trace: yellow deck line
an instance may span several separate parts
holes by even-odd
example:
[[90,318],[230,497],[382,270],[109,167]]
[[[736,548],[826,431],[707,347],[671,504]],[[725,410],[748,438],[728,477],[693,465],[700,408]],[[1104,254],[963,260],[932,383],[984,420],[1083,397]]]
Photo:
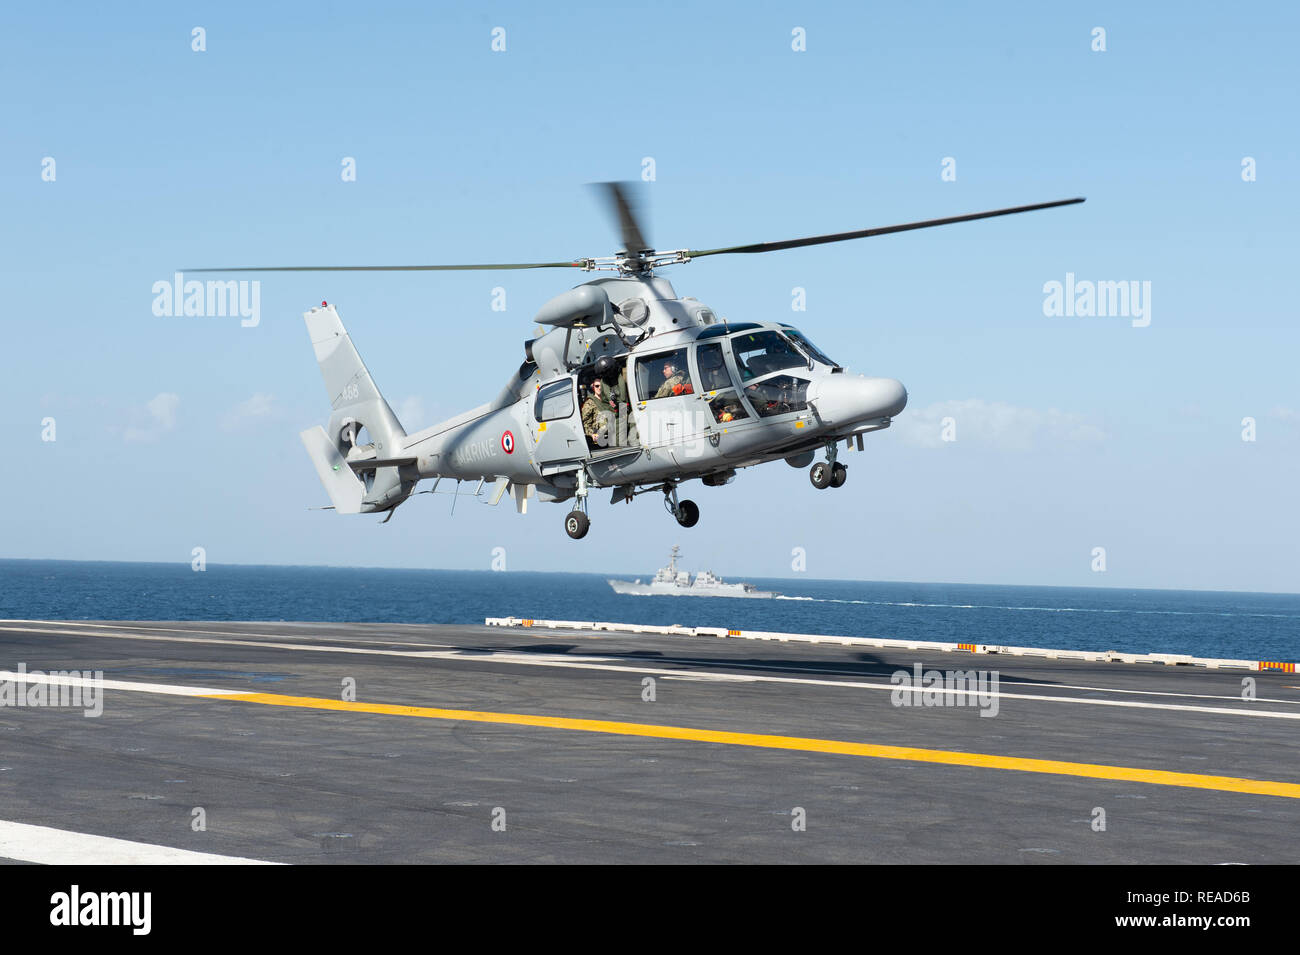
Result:
[[271,694],[252,693],[212,695],[206,698],[280,706],[537,727],[599,733],[900,760],[1114,780],[1300,799],[1300,784],[1127,767],[894,746],[855,742],[598,720],[358,702]]

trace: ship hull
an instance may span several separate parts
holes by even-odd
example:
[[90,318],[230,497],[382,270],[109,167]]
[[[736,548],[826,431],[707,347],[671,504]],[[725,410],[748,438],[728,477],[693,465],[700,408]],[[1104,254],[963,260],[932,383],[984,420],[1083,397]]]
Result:
[[606,581],[616,593],[625,595],[660,596],[722,597],[756,599],[771,599],[779,595],[773,592],[755,591],[746,591],[739,585],[725,585],[721,587],[701,588],[654,584],[642,584],[610,579]]

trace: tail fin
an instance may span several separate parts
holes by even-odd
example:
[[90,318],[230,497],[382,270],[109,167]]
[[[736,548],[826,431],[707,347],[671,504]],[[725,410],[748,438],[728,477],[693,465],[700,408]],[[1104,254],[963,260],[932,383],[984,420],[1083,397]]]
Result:
[[408,464],[367,469],[358,465],[367,459],[392,461],[402,456],[405,433],[392,410],[379,391],[351,341],[334,306],[323,305],[303,313],[333,411],[327,427],[306,430],[300,435],[336,508],[343,513],[371,512],[394,507],[407,497],[418,481],[416,469]]
[[323,306],[309,310],[304,316],[333,411],[327,433],[336,441],[340,436],[345,424],[355,424],[349,443],[354,443],[362,428],[369,432],[377,457],[386,458],[397,456],[405,433],[392,410],[380,393],[354,346],[334,306]]

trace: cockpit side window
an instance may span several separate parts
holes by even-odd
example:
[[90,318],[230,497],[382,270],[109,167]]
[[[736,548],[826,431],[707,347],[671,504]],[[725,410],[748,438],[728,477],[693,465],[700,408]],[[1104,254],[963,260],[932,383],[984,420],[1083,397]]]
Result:
[[806,410],[808,381],[788,375],[780,375],[750,385],[745,388],[745,393],[759,417],[767,417]]
[[730,389],[720,393],[709,401],[710,410],[716,422],[720,424],[724,424],[749,418],[750,416],[744,405],[739,399],[736,391]]
[[722,390],[733,386],[726,367],[721,343],[712,342],[697,346],[696,357],[702,391],[708,392]]
[[749,418],[750,415],[739,398],[730,374],[727,369],[721,342],[709,342],[697,345],[695,357],[702,391],[708,397],[710,410],[716,423],[724,424]]

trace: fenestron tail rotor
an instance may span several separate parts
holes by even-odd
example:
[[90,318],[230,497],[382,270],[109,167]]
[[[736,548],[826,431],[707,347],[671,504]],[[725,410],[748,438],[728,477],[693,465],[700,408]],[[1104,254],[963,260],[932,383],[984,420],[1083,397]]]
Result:
[[629,273],[646,272],[665,265],[684,263],[696,258],[715,255],[764,253],[871,237],[1060,207],[1085,202],[1081,197],[851,231],[701,250],[681,249],[659,252],[650,247],[638,215],[632,184],[607,182],[595,184],[602,189],[616,219],[623,247],[616,255],[546,262],[516,263],[339,266],[297,266],[208,268],[188,270],[194,272],[383,272],[420,271],[507,270],[557,268],[575,268],[585,270],[607,270]]

